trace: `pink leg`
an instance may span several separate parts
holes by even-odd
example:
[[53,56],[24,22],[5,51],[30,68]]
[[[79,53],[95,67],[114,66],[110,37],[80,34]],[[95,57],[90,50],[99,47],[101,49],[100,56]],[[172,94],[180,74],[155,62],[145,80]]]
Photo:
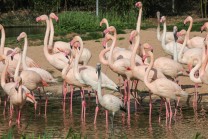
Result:
[[13,106],[11,104],[10,109],[10,114],[9,127],[11,125],[13,114]]
[[198,87],[198,83],[195,83],[195,90],[193,102],[193,107],[197,108],[197,97]]
[[67,90],[67,84],[64,80],[63,85],[63,111],[65,114],[65,103]]
[[3,115],[5,115],[6,108],[7,98],[9,97],[5,96],[4,107]]
[[169,109],[168,111],[167,101],[165,101],[166,113],[166,126],[167,124],[167,120],[169,116]]
[[126,105],[127,99],[127,80],[125,80],[124,83],[124,105]]
[[149,93],[149,98],[150,96],[149,103],[149,122],[151,125],[151,121],[152,109],[152,104],[151,93]]
[[97,91],[95,91],[96,97],[96,106],[95,113],[94,124],[96,124],[97,116],[99,109],[98,105],[99,105],[97,93]]
[[106,124],[108,128],[108,110],[105,110],[106,116]]
[[159,124],[161,120],[162,107],[163,102],[163,98],[161,98],[160,107],[159,120]]
[[70,85],[71,94],[70,103],[70,113],[72,113],[72,105],[73,93],[73,87],[74,86]]
[[175,110],[174,116],[176,116],[177,112],[177,109],[179,105],[180,97],[178,97],[177,104]]
[[21,111],[19,108],[18,112],[18,116],[17,120],[18,126],[20,123]]
[[81,113],[82,119],[81,117],[82,121],[85,121],[85,114],[86,108],[86,104],[84,96],[84,90],[82,88],[81,92],[82,102],[82,115]]
[[[137,91],[138,80],[134,80],[137,82],[134,82],[135,84],[134,94],[137,100],[138,96]],[[137,111],[137,107],[138,105],[135,99],[135,113]]]
[[[127,96],[127,100],[128,114],[128,119],[130,120],[130,80],[127,80],[127,91],[128,89]],[[129,121],[129,122],[130,122],[131,121]]]
[[48,97],[46,95],[46,97],[45,100],[46,98],[45,103],[45,117],[47,114],[47,107],[48,101]]
[[169,103],[170,115],[170,120],[169,124],[171,124],[172,116],[173,115],[171,106],[170,101],[169,99],[168,103]]

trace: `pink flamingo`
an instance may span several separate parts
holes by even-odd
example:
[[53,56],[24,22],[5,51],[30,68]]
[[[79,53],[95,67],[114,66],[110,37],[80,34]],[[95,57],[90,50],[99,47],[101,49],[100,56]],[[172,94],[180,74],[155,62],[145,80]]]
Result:
[[[17,78],[16,82],[12,82],[6,83],[6,76],[9,64],[9,60],[3,55],[0,56],[0,61],[1,61],[5,60],[5,64],[6,63],[1,76],[1,85],[4,91],[10,98],[10,114],[12,115],[13,104],[19,106],[18,118],[17,119],[18,125],[20,122],[20,111],[22,107],[26,101],[26,100],[31,102],[36,103],[35,98],[31,95],[29,90],[24,86],[21,85],[22,82],[20,77],[18,78]],[[20,84],[19,85],[19,86],[16,85]],[[17,86],[18,88],[18,89],[16,88]],[[11,121],[10,122],[11,124]]]
[[[20,74],[20,76],[19,73],[20,65],[22,61],[22,56],[20,48],[16,47],[18,48],[15,48],[13,53],[15,54],[19,54],[20,56],[19,60],[18,61],[17,66],[15,70],[14,78],[15,82],[19,76],[22,79],[22,84],[28,89],[32,92],[36,89],[38,89],[40,95],[40,87],[42,87],[45,94],[44,87],[44,86],[48,86],[48,85],[41,77],[37,72],[30,70],[23,70]],[[46,109],[47,104],[47,100],[46,102],[45,107],[45,114],[46,116],[47,107]],[[36,106],[35,109],[36,111]]]
[[186,34],[187,36],[187,46],[190,48],[202,48],[204,44],[204,42],[203,44],[204,38],[202,37],[197,36],[190,39],[189,38],[191,29],[192,29],[193,22],[193,18],[190,16],[188,16],[184,21],[184,25],[188,22],[190,22],[190,24]]
[[[78,64],[79,58],[80,58],[83,51],[83,43],[82,39],[78,36],[75,36],[71,42],[72,47],[75,42],[79,42],[80,46],[78,46],[76,50],[78,51],[78,55],[76,55],[74,64],[73,69],[74,75],[77,80],[81,83],[85,85],[85,86],[92,87],[93,90],[97,90],[97,83],[98,77],[96,75],[95,71],[96,71],[94,67],[88,66],[82,65],[84,66],[78,66]],[[118,91],[118,86],[103,73],[102,74],[102,87],[104,88],[108,88],[115,91]],[[97,106],[95,111],[95,115],[94,124],[96,121],[98,110],[98,105]],[[96,104],[98,104],[98,103],[97,96],[96,99]],[[84,96],[84,92],[82,92],[83,97]],[[84,116],[85,114],[85,107],[84,109]]]
[[113,130],[113,126],[114,116],[117,111],[121,110],[125,112],[126,112],[126,110],[123,102],[117,97],[113,95],[109,94],[102,95],[101,87],[102,83],[102,77],[101,68],[101,64],[99,63],[97,63],[96,68],[96,72],[98,75],[98,81],[97,86],[98,84],[97,91],[98,99],[101,106],[108,110],[112,112],[112,121],[111,119],[112,124],[112,128]]
[[[53,24],[52,19],[56,19],[54,20],[58,21],[58,17],[53,13],[52,13],[49,15],[50,19],[50,31],[51,29],[50,33],[49,46],[48,45],[49,51],[52,51],[52,53],[56,53],[63,52],[68,55],[75,55],[75,52],[72,51],[71,48],[70,44],[62,41],[57,41],[53,43],[54,32],[54,28]],[[86,65],[89,61],[92,56],[91,52],[88,50],[90,49],[84,48],[83,53],[80,59],[79,63],[82,64]]]
[[42,21],[46,21],[46,31],[44,39],[44,54],[49,63],[54,67],[59,70],[62,70],[65,66],[67,64],[68,60],[63,54],[59,52],[60,53],[49,53],[47,45],[49,34],[50,28],[48,16],[44,15],[42,15],[36,18],[36,20],[37,22]]
[[145,85],[149,88],[152,93],[161,97],[165,98],[168,102],[169,107],[170,111],[168,113],[168,109],[167,102],[165,102],[166,108],[166,120],[169,115],[170,117],[170,122],[171,124],[172,115],[172,111],[170,103],[170,99],[176,99],[178,97],[186,97],[189,95],[184,91],[183,91],[179,85],[172,81],[167,79],[168,78],[159,78],[151,82],[148,79],[148,78],[150,71],[154,64],[154,57],[152,52],[150,51],[147,52],[151,59],[150,65],[148,67],[145,73],[144,80]]

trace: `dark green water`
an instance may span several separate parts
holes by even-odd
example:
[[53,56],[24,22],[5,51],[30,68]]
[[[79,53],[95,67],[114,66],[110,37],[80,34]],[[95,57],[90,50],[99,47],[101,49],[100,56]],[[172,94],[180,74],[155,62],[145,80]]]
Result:
[[[48,137],[55,138],[65,138],[70,128],[71,128],[77,133],[81,133],[83,137],[92,138],[138,138],[145,139],[149,138],[154,139],[190,139],[198,132],[200,132],[202,136],[208,138],[208,134],[207,129],[208,126],[207,113],[200,110],[202,105],[206,111],[208,107],[208,104],[201,104],[195,113],[191,106],[183,105],[182,114],[178,114],[176,118],[177,119],[173,118],[171,125],[166,125],[164,106],[163,111],[162,118],[160,123],[158,122],[159,110],[159,101],[156,101],[153,105],[152,124],[150,125],[148,120],[149,120],[148,112],[149,110],[147,101],[141,105],[135,113],[134,109],[134,105],[132,100],[131,111],[131,120],[128,124],[127,118],[127,114],[125,114],[125,118],[122,119],[122,112],[116,114],[114,124],[114,134],[112,137],[110,127],[106,128],[105,116],[105,112],[101,107],[100,109],[96,125],[93,124],[95,107],[95,100],[93,97],[89,102],[87,97],[86,100],[87,100],[86,121],[84,124],[80,119],[81,107],[81,102],[80,98],[73,98],[73,112],[74,113],[70,114],[69,109],[69,103],[67,99],[66,104],[66,113],[64,114],[62,110],[62,99],[49,99],[48,106],[47,117],[44,117],[44,100],[42,101],[41,106],[41,113],[42,114],[38,115],[38,107],[36,117],[34,114],[34,108],[32,104],[27,103],[23,109],[22,114],[21,123],[19,127],[15,124],[16,116],[16,111],[13,116],[13,120],[12,124],[16,126],[13,127],[13,132],[14,138],[20,138],[22,134],[25,134],[37,137],[47,134]],[[8,125],[9,119],[9,111],[8,106],[5,117],[3,114],[3,103],[1,103],[0,108],[0,137],[8,132],[10,128]],[[110,125],[110,119],[109,121],[109,127]]]

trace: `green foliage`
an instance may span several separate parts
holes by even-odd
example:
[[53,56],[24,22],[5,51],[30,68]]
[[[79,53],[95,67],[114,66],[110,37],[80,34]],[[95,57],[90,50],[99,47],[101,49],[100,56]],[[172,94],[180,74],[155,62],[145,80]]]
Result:
[[205,137],[201,135],[201,133],[200,132],[196,132],[196,134],[191,138],[194,139],[205,139]]

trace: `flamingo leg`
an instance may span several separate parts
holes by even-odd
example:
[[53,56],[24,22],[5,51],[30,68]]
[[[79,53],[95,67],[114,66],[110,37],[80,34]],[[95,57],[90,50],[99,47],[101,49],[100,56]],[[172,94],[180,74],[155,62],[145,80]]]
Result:
[[10,105],[10,114],[9,127],[11,125],[13,114],[13,105]]
[[67,91],[67,84],[65,80],[63,83],[63,111],[65,114],[65,103]]
[[195,83],[195,90],[193,103],[193,107],[197,108],[197,100],[198,94],[197,96],[198,92],[198,83]]
[[108,110],[105,110],[106,118],[106,125],[108,128]]
[[128,117],[130,120],[130,93],[131,95],[130,88],[130,80],[128,80],[127,83],[128,93],[127,91],[128,95],[127,93],[127,98],[128,100],[127,99],[128,112]]
[[[134,84],[135,83],[134,95],[137,100],[138,96],[137,91],[138,80],[135,80]],[[135,113],[137,111],[137,107],[138,105],[135,99]]]
[[169,124],[171,124],[172,116],[173,115],[171,105],[170,100],[168,100],[170,112],[170,120]]
[[[36,117],[36,110],[37,106],[36,108],[37,104],[35,102],[34,104],[35,115]],[[32,96],[35,97],[34,94],[33,90],[32,92]]]
[[6,108],[7,98],[9,97],[5,96],[4,106],[3,115],[5,115]]
[[84,90],[82,88],[81,90],[82,104],[82,112],[81,117],[82,121],[85,121],[85,117],[86,107],[86,103],[84,97]]
[[149,98],[150,96],[149,103],[149,122],[151,125],[151,121],[152,109],[152,102],[151,93],[149,93]]
[[159,118],[158,122],[159,120],[159,124],[161,120],[162,106],[163,102],[163,98],[161,98],[160,105]]
[[167,120],[169,116],[169,112],[168,108],[167,101],[165,101],[166,113],[166,126],[167,124]]
[[42,103],[41,98],[40,87],[36,88],[38,89],[39,95],[39,102],[40,100],[39,107],[39,114],[40,116],[41,108],[41,101]]
[[21,109],[19,107],[17,120],[18,126],[20,123],[21,111]]
[[124,83],[124,105],[126,105],[127,101],[127,80],[125,80]]
[[177,103],[175,110],[174,116],[176,116],[177,113],[177,109],[179,105],[180,97],[179,98],[178,96]]
[[98,104],[98,100],[97,91],[95,91],[96,99],[96,106],[95,111],[94,124],[96,124],[97,116],[99,109]]
[[72,105],[73,95],[73,90],[74,92],[73,87],[74,86],[70,85],[71,96],[70,101],[70,113],[72,113]]

